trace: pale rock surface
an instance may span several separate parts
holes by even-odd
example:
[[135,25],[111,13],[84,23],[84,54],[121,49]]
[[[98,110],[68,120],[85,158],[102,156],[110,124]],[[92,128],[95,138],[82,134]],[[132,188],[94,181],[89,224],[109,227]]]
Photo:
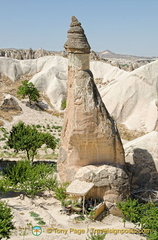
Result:
[[[153,62],[141,67],[130,73],[122,70],[117,67],[114,67],[106,63],[98,61],[90,61],[90,68],[94,75],[94,80],[98,83],[100,92],[104,103],[105,103],[107,108],[110,113],[117,121],[117,122],[124,123],[128,129],[132,129],[149,132],[154,130],[158,130],[158,87],[158,61]],[[27,75],[33,76],[32,80],[36,87],[47,95],[54,106],[57,110],[61,110],[61,101],[66,99],[67,93],[66,94],[67,84],[67,67],[68,61],[66,58],[59,56],[48,56],[42,58],[26,60],[19,60],[2,57],[0,59],[0,74],[7,76],[13,81],[17,80],[20,76]]]
[[153,131],[149,133],[132,141],[129,142],[124,145],[125,153],[125,159],[127,163],[129,171],[131,175],[131,183],[132,191],[134,192],[137,190],[144,192],[147,190],[151,190],[156,191],[158,192],[158,133],[157,131]]
[[68,89],[67,109],[65,115],[64,120],[64,124],[61,139],[61,143],[60,156],[58,162],[58,168],[60,176],[63,181],[69,181],[73,180],[74,175],[78,168],[88,165],[95,164],[93,165],[106,164],[116,164],[120,165],[124,164],[124,152],[117,128],[115,123],[113,119],[111,118],[102,101],[93,79],[93,77],[91,73],[87,71],[78,71],[74,77],[72,87]]
[[90,68],[93,73],[94,77],[97,83],[97,80],[101,80],[102,85],[103,84],[107,84],[110,83],[112,84],[116,82],[116,81],[125,77],[128,76],[129,73],[125,71],[118,68],[119,67],[112,66],[109,64],[103,62],[97,61],[90,61]]
[[88,196],[86,196],[87,198],[92,197],[94,198],[101,197],[105,200],[107,205],[108,202],[115,203],[118,201],[120,201],[128,195],[129,191],[128,176],[124,170],[123,168],[113,166],[109,165],[104,165],[98,166],[90,165],[86,166],[79,169],[74,178],[77,179],[88,182],[90,182],[94,183],[94,185],[93,189],[89,192]]
[[37,50],[33,50],[32,48],[28,49],[0,49],[0,57],[7,57],[20,60],[33,59],[45,56],[48,56],[55,55],[55,53],[50,51],[47,51],[41,48]]
[[125,124],[128,129],[142,130],[148,132],[152,131],[157,129],[158,109],[157,105],[158,95],[158,61],[155,61],[139,68],[134,71],[130,73],[125,77],[121,78],[117,81],[111,85],[102,88],[100,91],[103,100],[106,104],[108,110],[113,117],[119,122]]
[[18,102],[15,97],[14,97],[9,94],[7,94],[4,99],[0,107],[0,109],[4,111],[13,110],[21,111],[22,110],[18,103]]
[[[86,48],[84,52],[84,46],[89,46],[89,45],[83,31],[77,32],[77,36],[81,42],[76,41],[76,46],[74,43],[74,37],[69,34],[70,32],[74,33],[74,27],[80,25],[76,18],[72,17],[72,22],[70,25],[70,30],[68,31],[68,40],[65,45],[66,49],[69,53],[68,58],[68,85],[67,106],[64,118],[64,123],[61,138],[61,144],[57,166],[59,175],[62,182],[73,181],[78,170],[85,166],[92,165],[97,168],[97,166],[110,164],[116,167],[124,165],[124,152],[121,140],[115,122],[107,110],[101,98],[97,88],[94,82],[93,75],[89,68],[89,59],[88,48]],[[107,184],[105,178],[101,184],[101,181],[99,173],[96,178],[98,182],[99,194],[101,194],[101,187],[106,188]],[[106,169],[102,174],[107,176]],[[104,195],[105,189],[103,189],[102,195]],[[116,169],[116,175],[119,174]],[[75,36],[76,38],[76,31]]]
[[60,110],[61,105],[61,101],[66,98],[66,92],[67,78],[66,74],[67,70],[67,59],[59,56],[52,56],[48,57],[44,57],[36,59],[26,60],[17,60],[9,58],[0,58],[0,74],[4,75],[8,77],[13,81],[19,80],[20,76],[27,75],[33,76],[31,80],[40,91],[44,93],[49,97],[50,101],[55,107],[56,109]]
[[[42,65],[42,70],[32,77],[31,82],[33,82],[38,89],[46,94],[50,100],[51,104],[58,110],[62,109],[61,108],[61,102],[66,99],[67,78],[67,59],[64,58],[59,56],[56,56],[52,57],[45,57],[46,59],[43,66]],[[38,61],[41,60],[41,63],[43,58],[39,58]]]
[[[24,60],[15,60],[15,59],[0,57],[0,74],[4,75],[8,77],[13,81],[18,80],[21,76],[26,75],[33,76],[31,80],[39,90],[45,93],[49,97],[50,101],[54,107],[59,111],[61,107],[61,101],[66,99],[67,81],[67,67],[68,61],[66,58],[59,56],[47,56],[36,59]],[[97,61],[91,61],[90,64],[90,68],[94,74],[94,78],[97,82],[98,78],[99,80],[104,83],[116,81],[120,76],[128,74],[126,72],[116,67],[112,67],[110,64],[104,63]],[[30,52],[31,55],[31,49]]]

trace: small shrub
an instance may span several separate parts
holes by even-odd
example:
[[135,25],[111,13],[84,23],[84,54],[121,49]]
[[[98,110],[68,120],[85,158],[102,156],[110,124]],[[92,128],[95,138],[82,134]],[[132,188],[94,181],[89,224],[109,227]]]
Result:
[[5,145],[4,144],[3,149],[7,149],[8,151],[9,147]]
[[103,234],[90,233],[87,237],[86,240],[104,240],[106,235],[105,233]]
[[45,225],[46,224],[42,219],[36,223],[39,225]]
[[32,211],[30,212],[29,212],[31,217],[35,217],[35,218],[39,217],[39,214],[36,213]]
[[68,183],[63,184],[57,185],[54,191],[55,193],[55,197],[59,200],[61,201],[62,205],[64,204],[64,200],[65,200],[67,195],[66,194],[66,189],[68,185]]
[[150,233],[146,236],[149,237],[146,239],[157,240],[158,238],[158,206],[152,203],[145,203],[147,204],[143,204],[141,208],[142,212],[140,220],[140,224],[142,229],[150,229]]
[[37,126],[36,124],[36,128],[41,128],[41,125],[38,124]]
[[61,103],[61,110],[64,110],[66,107],[66,100],[63,100]]
[[10,190],[11,181],[9,179],[5,179],[3,178],[1,179],[0,180],[0,192],[2,195],[6,193]]
[[0,141],[5,141],[7,139],[3,137],[0,139]]
[[126,220],[128,220],[134,223],[136,223],[140,221],[140,215],[141,211],[140,206],[137,199],[131,200],[132,199],[127,199],[126,202],[120,202],[117,204],[118,206],[122,211],[124,218],[123,217],[124,226],[125,228],[125,224]]
[[143,234],[147,236],[147,239],[153,240],[157,240],[158,238],[158,205],[157,205],[153,203],[149,203],[141,204],[135,199],[133,200],[129,199],[125,202],[118,203],[118,207],[121,209],[124,216],[124,218],[123,220],[125,225],[125,221],[128,220],[136,224],[137,225],[141,226],[141,229],[150,229],[150,233],[146,234]]
[[19,161],[17,162],[13,165],[4,170],[4,179],[0,180],[0,186],[6,182],[8,182],[9,186],[7,184],[6,189],[7,191],[9,188],[13,189],[17,191],[21,191],[25,192],[28,196],[34,197],[37,193],[45,191],[45,190],[54,188],[54,185],[57,184],[55,179],[52,175],[52,180],[51,180],[47,177],[55,172],[54,167],[51,165],[46,164],[42,163],[34,165],[30,165],[30,161],[26,160],[27,161]]
[[31,175],[30,170],[31,172],[31,166],[29,161],[19,161],[17,162],[13,165],[9,165],[8,168],[4,169],[4,173],[5,177],[6,178],[10,180],[14,186],[19,183],[21,184],[27,180],[30,176]]
[[15,229],[15,228],[12,222],[13,216],[11,212],[11,210],[9,206],[6,205],[8,204],[4,203],[6,202],[0,201],[0,239],[5,238],[9,238],[11,234],[11,230]]
[[50,191],[54,191],[54,190],[56,187],[58,185],[56,176],[54,176],[52,177],[47,179],[47,181],[45,183],[46,188]]
[[43,219],[40,217],[35,217],[34,219],[37,221],[41,221]]

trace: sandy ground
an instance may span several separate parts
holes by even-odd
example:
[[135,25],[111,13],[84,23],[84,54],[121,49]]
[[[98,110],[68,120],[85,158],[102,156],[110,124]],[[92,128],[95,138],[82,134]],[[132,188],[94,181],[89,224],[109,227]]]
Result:
[[[85,220],[80,222],[75,220],[76,214],[68,215],[64,214],[60,212],[61,208],[61,204],[58,200],[53,197],[53,193],[46,192],[43,197],[37,197],[33,200],[25,196],[24,197],[18,193],[10,193],[6,194],[3,198],[12,209],[14,216],[14,222],[16,229],[11,236],[11,240],[28,240],[37,239],[37,236],[34,236],[32,232],[32,226],[39,226],[36,219],[30,215],[31,211],[38,214],[42,218],[46,225],[42,226],[42,233],[38,237],[39,240],[51,239],[58,240],[62,240],[66,239],[71,240],[86,240],[87,234],[93,231],[103,230],[108,229],[119,229],[124,230],[133,229],[136,227],[131,223],[127,221],[125,229],[121,218],[111,215],[106,216],[102,221],[92,221],[88,218]],[[105,238],[107,240],[140,240],[146,239],[138,234],[122,233],[115,234],[113,233],[108,233]],[[47,232],[49,229],[50,233]]]
[[12,122],[6,121],[4,127],[9,130],[11,130],[12,125],[14,125],[21,121],[25,122],[25,124],[36,124],[34,125],[41,124],[45,125],[49,124],[60,125],[61,127],[63,120],[63,118],[59,116],[59,117],[53,115],[43,111],[37,111],[26,106],[26,104],[24,100],[23,103],[19,100],[17,99],[19,105],[22,109],[22,114],[17,115],[13,117],[13,121]]

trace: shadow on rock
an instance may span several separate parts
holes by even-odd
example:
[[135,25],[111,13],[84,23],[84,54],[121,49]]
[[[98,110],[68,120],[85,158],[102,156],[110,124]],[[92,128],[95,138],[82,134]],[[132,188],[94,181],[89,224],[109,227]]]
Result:
[[154,200],[152,201],[158,202],[158,173],[152,156],[146,149],[136,148],[133,152],[133,162],[134,164],[127,163],[127,168],[130,176],[130,180],[131,194],[133,197],[141,199],[141,200],[146,202],[147,201]]

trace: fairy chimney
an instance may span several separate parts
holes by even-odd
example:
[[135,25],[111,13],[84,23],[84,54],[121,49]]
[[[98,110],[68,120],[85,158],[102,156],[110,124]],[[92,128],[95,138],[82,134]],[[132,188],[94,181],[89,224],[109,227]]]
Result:
[[93,75],[89,68],[90,47],[80,22],[73,15],[68,34],[68,39],[64,46],[68,54],[68,80],[67,105],[64,117],[64,124],[61,137],[61,146],[57,165],[60,178],[62,182],[69,181],[69,182],[73,181],[76,173],[83,167],[89,166],[91,165],[95,167],[105,165],[120,166],[124,165],[124,152],[122,144],[115,122],[107,110],[102,100],[98,90],[94,82]]

